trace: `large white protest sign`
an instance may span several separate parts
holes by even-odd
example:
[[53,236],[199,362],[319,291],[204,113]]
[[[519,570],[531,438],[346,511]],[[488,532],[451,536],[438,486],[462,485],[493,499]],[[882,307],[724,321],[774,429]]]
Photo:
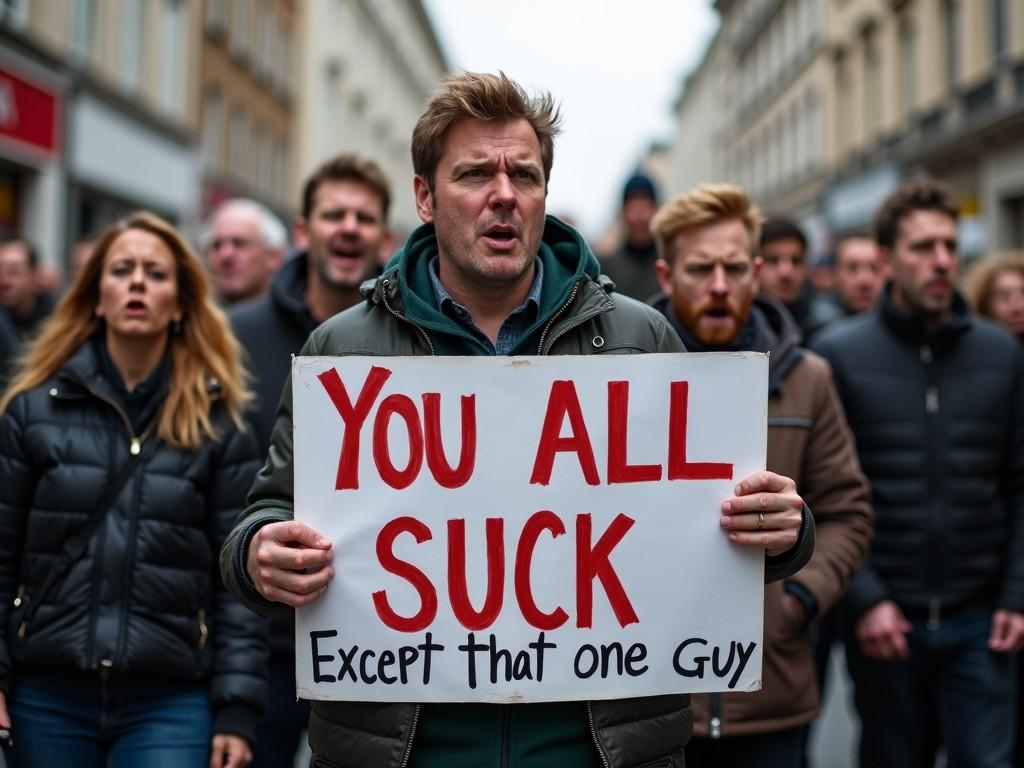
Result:
[[698,691],[757,690],[762,676],[763,552],[732,545],[720,525],[720,507],[740,479],[765,467],[768,359],[762,354],[740,353],[565,357],[448,357],[440,358],[298,357],[293,364],[295,517],[333,541],[335,576],[321,600],[296,612],[297,690],[302,698],[370,701],[511,702],[614,698]]

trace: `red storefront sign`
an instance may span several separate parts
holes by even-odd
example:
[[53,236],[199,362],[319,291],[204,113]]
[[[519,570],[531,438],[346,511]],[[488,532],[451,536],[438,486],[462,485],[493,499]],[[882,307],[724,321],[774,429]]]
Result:
[[59,112],[60,102],[57,94],[43,89],[0,67],[0,140],[9,139],[47,153],[57,152],[59,143]]

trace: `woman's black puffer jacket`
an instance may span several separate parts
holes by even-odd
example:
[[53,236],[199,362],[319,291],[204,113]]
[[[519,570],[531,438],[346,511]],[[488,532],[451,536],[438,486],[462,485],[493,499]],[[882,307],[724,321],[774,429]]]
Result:
[[[104,377],[97,343],[85,343],[50,381],[16,397],[0,418],[0,690],[9,693],[13,673],[41,670],[92,671],[200,684],[208,687],[216,732],[234,733],[252,739],[254,724],[265,702],[266,625],[222,588],[216,556],[241,509],[257,467],[258,448],[251,431],[241,432],[215,403],[219,440],[207,440],[196,452],[160,446],[126,484],[81,556],[44,599],[31,622],[22,628],[26,608],[56,562],[65,540],[84,525],[110,479],[126,462],[135,429],[117,389]],[[167,392],[164,383],[135,424],[149,423]]]

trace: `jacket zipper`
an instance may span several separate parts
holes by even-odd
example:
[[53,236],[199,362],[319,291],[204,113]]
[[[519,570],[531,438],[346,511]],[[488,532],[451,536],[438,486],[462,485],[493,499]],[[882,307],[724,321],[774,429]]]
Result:
[[574,284],[571,292],[567,300],[549,319],[542,332],[538,346],[538,355],[543,354],[544,342],[553,324],[557,318],[563,314],[576,297],[582,281],[577,280]]
[[412,721],[410,727],[409,735],[407,740],[405,749],[399,764],[399,768],[406,768],[410,758],[412,745],[418,723],[421,705],[415,703]]
[[[583,314],[573,322],[561,329],[551,337],[547,347],[548,352],[560,338],[587,322],[599,314],[614,308],[614,304],[609,302],[593,311]],[[555,321],[571,304],[576,296],[581,283],[577,281],[567,301],[550,318],[541,336],[538,346],[538,354],[545,355],[545,342],[547,335]]]
[[205,608],[200,608],[198,612],[199,629],[200,633],[198,644],[198,650],[201,651],[205,648],[208,637],[208,628],[206,622],[206,612]]
[[[91,388],[86,389],[91,395],[111,407],[120,418],[129,437],[129,453],[134,457],[140,454],[143,443],[155,427],[158,420],[155,415],[140,435],[136,436],[130,420],[124,410],[114,401]],[[116,650],[120,655],[121,647],[126,639],[126,632],[128,593],[127,591],[122,602],[122,610],[121,625],[118,632],[118,642]],[[129,549],[126,555],[126,564],[130,564],[133,550],[135,519],[133,513],[130,525],[129,536]],[[88,658],[92,658],[95,648],[95,616],[90,631]],[[114,660],[104,658],[99,661],[101,672],[108,671],[114,667]],[[97,597],[99,580],[98,568],[94,568],[93,581],[93,594]],[[101,552],[105,541],[105,536],[101,536],[98,544],[96,562],[102,562]],[[126,588],[130,589],[131,568],[129,566],[125,575]],[[135,496],[139,495],[140,489],[137,483],[134,489]],[[132,500],[134,509],[136,500]]]
[[387,289],[391,283],[389,278],[382,279],[382,290],[381,294],[384,305],[389,312],[397,318],[413,326],[420,334],[424,340],[432,356],[436,356],[436,351],[429,336],[423,328],[403,314],[392,308],[387,298]]
[[120,601],[121,615],[120,625],[118,631],[118,641],[115,650],[115,659],[120,659],[124,657],[124,650],[127,640],[127,631],[128,617],[135,571],[133,564],[137,538],[136,534],[138,518],[138,510],[141,504],[142,484],[137,473],[133,479],[133,496],[130,510],[128,535],[123,568],[123,595]]
[[604,768],[610,768],[610,761],[599,739],[593,713],[592,702],[588,701],[586,704],[587,710],[588,722],[592,738]]
[[500,768],[508,768],[510,759],[510,724],[511,716],[510,705],[502,705],[502,727],[501,750],[501,757]]
[[722,723],[721,716],[721,700],[719,694],[713,693],[709,697],[709,713],[710,717],[709,724],[709,736],[712,740],[721,738],[721,727]]
[[[935,564],[944,562],[943,542],[945,537],[945,510],[941,501],[944,497],[944,488],[935,488],[931,498],[939,499],[939,507],[929,515],[928,529],[929,543],[929,570],[927,580],[929,590],[927,628],[936,631],[941,625],[942,601],[941,590],[942,572]],[[936,472],[937,458],[935,448],[935,435],[939,427],[940,399],[934,366],[936,365],[931,345],[923,344],[919,349],[920,361],[924,369],[926,386],[925,390],[926,432],[928,436],[928,466],[929,480],[941,481],[942,471]]]
[[[25,594],[25,584],[20,584],[17,589],[15,598],[13,600],[13,607],[18,608],[23,602]],[[18,637],[23,640],[26,632],[26,625],[24,621],[22,621],[19,626],[17,633]]]

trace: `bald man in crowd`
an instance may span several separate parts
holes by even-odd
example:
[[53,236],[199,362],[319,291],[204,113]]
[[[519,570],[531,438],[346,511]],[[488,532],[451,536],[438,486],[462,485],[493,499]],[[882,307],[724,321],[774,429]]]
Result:
[[217,208],[210,217],[203,238],[203,248],[218,298],[223,305],[230,306],[267,294],[272,276],[282,262],[287,245],[287,230],[274,213],[262,204],[250,199],[239,198],[227,201]]

